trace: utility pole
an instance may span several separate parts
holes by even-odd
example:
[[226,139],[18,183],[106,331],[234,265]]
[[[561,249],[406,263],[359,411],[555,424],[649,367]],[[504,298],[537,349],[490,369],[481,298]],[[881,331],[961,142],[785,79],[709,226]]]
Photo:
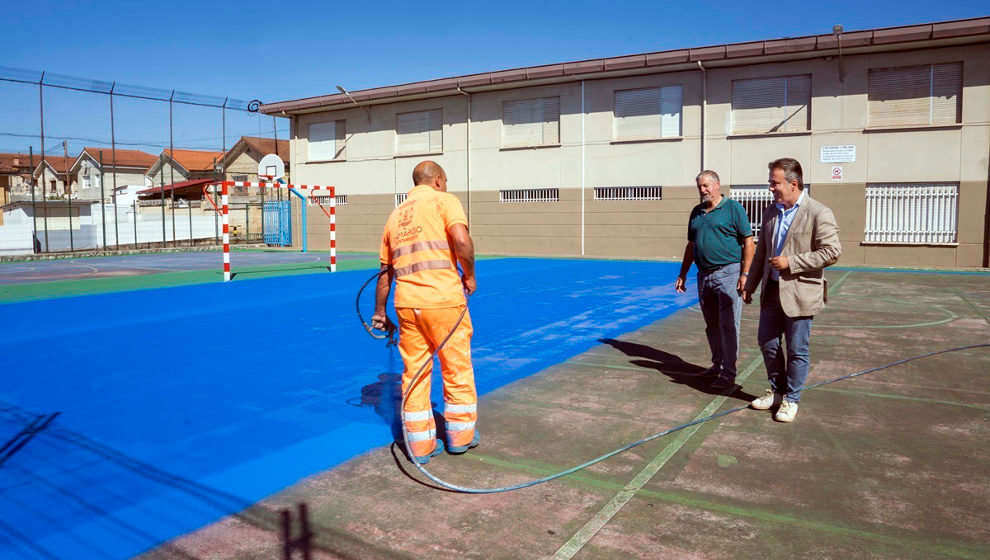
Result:
[[68,213],[69,227],[70,247],[70,251],[74,251],[72,215],[72,205],[71,186],[67,150],[67,141],[63,140],[63,145],[65,172],[65,190],[68,200]]

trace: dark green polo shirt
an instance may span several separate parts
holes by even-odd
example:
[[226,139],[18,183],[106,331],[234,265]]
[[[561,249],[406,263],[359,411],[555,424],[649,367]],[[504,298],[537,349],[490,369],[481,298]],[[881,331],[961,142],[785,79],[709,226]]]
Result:
[[752,228],[745,210],[739,202],[724,196],[718,205],[709,212],[705,212],[703,203],[694,208],[689,219],[688,240],[694,243],[694,260],[699,269],[708,270],[729,264],[742,262],[742,244],[746,237],[752,236]]

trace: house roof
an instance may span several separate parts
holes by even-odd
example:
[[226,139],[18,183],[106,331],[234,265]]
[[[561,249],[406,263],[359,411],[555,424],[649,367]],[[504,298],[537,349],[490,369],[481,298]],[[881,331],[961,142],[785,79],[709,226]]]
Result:
[[4,163],[0,162],[0,174],[15,174],[18,172],[18,168],[4,164]]
[[78,165],[80,160],[84,154],[88,154],[95,162],[99,163],[100,159],[100,152],[102,149],[103,155],[103,164],[107,167],[113,167],[113,161],[116,160],[116,167],[137,168],[145,170],[155,163],[157,159],[155,155],[138,150],[124,149],[118,149],[114,150],[110,147],[86,147],[73,165],[73,169]]
[[205,178],[201,179],[195,179],[157,187],[154,187],[138,191],[137,194],[144,197],[155,194],[159,194],[163,191],[167,193],[170,191],[195,191],[197,187],[201,187],[208,184],[217,182],[212,178]]
[[[76,158],[72,157],[58,156],[45,156],[44,160],[48,167],[57,173],[62,175],[68,172],[71,173],[71,167]],[[35,175],[41,170],[41,160],[39,156],[38,160],[38,164],[34,171]]]
[[[189,150],[173,149],[174,161],[184,169],[189,172],[198,171],[213,171],[214,161],[220,161],[225,152],[220,152]],[[148,168],[146,173],[156,170],[160,159],[160,155]],[[169,156],[169,150],[165,149],[161,153],[167,160]]]
[[251,148],[263,155],[272,154],[278,154],[283,160],[288,159],[289,149],[289,140],[277,140],[266,138],[252,137],[242,136],[236,145],[230,149],[231,153],[242,142]]
[[[840,40],[832,33],[792,38],[783,38],[654,52],[502,70],[353,91],[349,95],[341,93],[263,104],[259,111],[266,114],[301,113],[322,110],[336,110],[353,107],[354,103],[367,104],[387,103],[404,99],[415,99],[531,85],[580,80],[590,76],[599,77],[697,69],[700,62],[707,67],[779,60],[785,58],[805,58],[826,56],[837,52]],[[985,40],[990,31],[990,17],[975,18],[897,27],[845,32],[841,34],[841,46],[845,55],[873,47],[888,49],[893,45],[927,41],[934,45],[965,41]]]
[[228,165],[238,156],[250,149],[261,154],[261,156],[272,154],[276,154],[286,163],[289,159],[289,140],[278,140],[277,142],[273,139],[242,136],[225,154],[224,158]]
[[[10,167],[25,169],[32,169],[30,154],[10,153],[0,153],[0,165]],[[40,157],[36,154],[33,156],[35,165],[37,165],[40,161]]]

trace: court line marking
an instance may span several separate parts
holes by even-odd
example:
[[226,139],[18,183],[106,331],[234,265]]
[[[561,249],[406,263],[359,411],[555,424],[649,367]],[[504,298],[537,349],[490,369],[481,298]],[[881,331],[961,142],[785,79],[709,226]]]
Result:
[[[716,502],[682,492],[666,490],[641,489],[637,494],[642,497],[709,511],[713,511],[776,524],[782,523],[806,529],[843,536],[861,538],[886,544],[927,550],[933,553],[964,558],[985,558],[984,546],[980,545],[974,550],[973,544],[962,542],[947,544],[936,544],[925,536],[913,541],[910,535],[886,535],[879,532],[847,527],[828,521],[819,521],[757,508],[749,508]],[[541,464],[527,464],[510,461],[473,452],[463,457],[488,465],[530,473],[536,476],[544,476],[560,471],[563,467]],[[620,484],[576,472],[561,480],[605,490],[619,490],[624,487]]]
[[979,308],[959,291],[955,286],[951,284],[940,275],[937,277],[952,290],[960,299],[966,303],[990,325],[990,318]]
[[[587,544],[609,521],[681,448],[700,428],[702,424],[697,424],[684,430],[672,441],[626,485],[597,513],[565,543],[561,546],[551,558],[555,560],[569,560]],[[730,395],[722,395],[712,400],[693,420],[697,420],[709,416],[719,409],[728,399]],[[738,382],[744,380],[763,362],[762,354],[751,361],[737,377]]]

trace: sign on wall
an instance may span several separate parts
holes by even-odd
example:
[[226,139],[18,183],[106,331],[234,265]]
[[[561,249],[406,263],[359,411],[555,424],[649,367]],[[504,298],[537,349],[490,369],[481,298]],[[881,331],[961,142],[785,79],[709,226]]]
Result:
[[835,145],[833,146],[821,146],[820,151],[820,163],[843,163],[856,161],[856,145]]
[[831,181],[843,181],[843,168],[840,166],[831,166]]

